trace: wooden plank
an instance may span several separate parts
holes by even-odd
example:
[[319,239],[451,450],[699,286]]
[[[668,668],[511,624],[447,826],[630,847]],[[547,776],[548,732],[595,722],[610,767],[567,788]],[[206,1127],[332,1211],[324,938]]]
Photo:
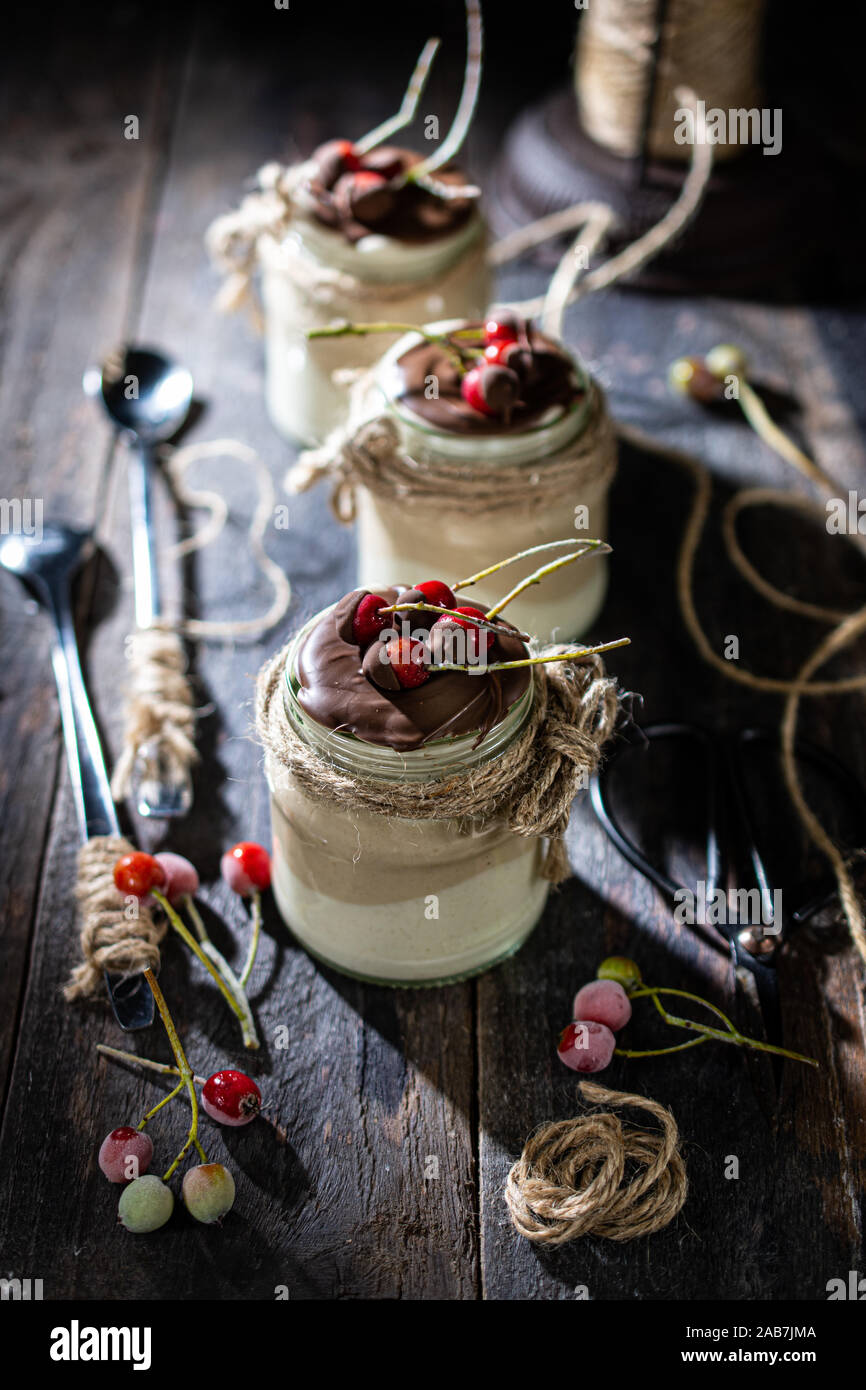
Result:
[[[83,368],[124,334],[134,288],[135,236],[145,214],[156,149],[165,133],[159,120],[145,126],[137,143],[123,138],[123,115],[161,97],[160,72],[151,45],[145,47],[122,83],[121,55],[128,38],[107,36],[101,53],[89,53],[60,15],[56,18],[55,45],[25,53],[4,88],[2,176],[6,195],[0,217],[0,254],[4,331],[0,347],[0,427],[4,437],[3,496],[41,509],[41,516],[92,525],[104,490],[108,440],[80,389]],[[55,783],[67,775],[58,760],[58,716],[49,663],[49,623],[11,578],[2,579],[3,624],[0,639],[0,731],[4,753],[0,785],[0,817],[5,837],[0,879],[0,918],[6,967],[0,979],[0,1092],[4,1089],[31,941],[34,910]],[[70,950],[71,916],[50,925]],[[82,585],[82,607],[88,608],[94,574]],[[117,83],[99,84],[99,73],[114,68]],[[65,834],[75,836],[72,817]]]

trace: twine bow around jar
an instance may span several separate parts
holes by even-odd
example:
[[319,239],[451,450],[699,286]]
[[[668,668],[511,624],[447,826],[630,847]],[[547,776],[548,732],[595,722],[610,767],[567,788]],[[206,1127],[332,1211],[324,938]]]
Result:
[[[310,798],[327,800],[339,808],[413,820],[450,820],[475,825],[502,821],[517,835],[549,839],[542,877],[556,884],[568,877],[569,865],[563,840],[573,799],[599,765],[601,750],[613,731],[619,707],[616,685],[598,656],[535,666],[534,699],[526,722],[514,741],[495,759],[441,780],[402,782],[351,775],[338,769],[306,744],[290,723],[282,696],[289,645],[278,652],[259,672],[256,690],[256,727],[271,772],[289,773]],[[539,654],[552,656],[568,648],[547,647]]]
[[437,456],[436,462],[413,458],[405,449],[397,422],[385,414],[359,421],[369,384],[368,378],[356,386],[349,425],[333,433],[321,448],[305,451],[287,473],[285,483],[289,493],[303,493],[325,477],[332,481],[331,508],[338,520],[349,525],[355,520],[355,489],[361,485],[374,495],[403,505],[431,508],[447,497],[457,506],[476,515],[517,507],[522,511],[550,505],[592,491],[602,492],[612,481],[617,465],[617,437],[600,387],[592,381],[585,426],[574,440],[552,455],[517,463],[497,460],[495,467]]

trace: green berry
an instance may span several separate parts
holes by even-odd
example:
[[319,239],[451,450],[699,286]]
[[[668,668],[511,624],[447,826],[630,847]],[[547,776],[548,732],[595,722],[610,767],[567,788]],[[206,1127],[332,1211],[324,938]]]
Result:
[[148,1174],[134,1179],[121,1195],[118,1208],[118,1218],[126,1229],[134,1233],[147,1233],[162,1227],[169,1219],[173,1211],[174,1199],[171,1189],[156,1175]]
[[625,989],[627,993],[637,989],[642,983],[641,973],[636,963],[629,958],[620,956],[611,956],[602,961],[597,971],[596,978],[616,981]]
[[235,1185],[231,1173],[220,1163],[208,1163],[189,1169],[184,1176],[182,1187],[182,1197],[187,1209],[194,1219],[204,1224],[219,1223],[231,1208],[235,1197]]
[[745,376],[748,364],[745,356],[741,349],[735,345],[729,344],[721,344],[711,349],[704,359],[706,367],[713,376],[721,382],[728,376]]

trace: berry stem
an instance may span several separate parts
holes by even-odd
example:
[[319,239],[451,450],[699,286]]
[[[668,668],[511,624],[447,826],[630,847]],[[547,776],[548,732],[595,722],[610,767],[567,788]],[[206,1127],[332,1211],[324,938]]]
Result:
[[[713,1005],[699,996],[675,988],[647,987],[633,993],[631,997],[645,995],[652,998],[662,1016],[670,1025],[701,1033],[706,1037],[799,1061],[818,1068],[819,1064],[816,1060],[790,1050],[741,1034],[727,1017]],[[726,1023],[728,1031],[724,1032],[693,1020],[685,1019],[669,1013],[657,997],[661,994],[684,998],[708,1008]]]
[[[469,362],[477,359],[478,354],[470,354],[458,344],[451,341],[448,335],[433,333],[426,329],[417,325],[399,322],[382,321],[358,324],[343,320],[324,327],[308,330],[306,335],[308,339],[327,338],[346,336],[364,336],[377,333],[400,334],[415,333],[427,341],[439,345],[452,360],[461,373],[465,371]],[[476,336],[478,330],[473,330]]]
[[243,989],[248,982],[252,972],[258,948],[261,928],[261,894],[257,890],[252,897],[252,934],[246,959],[240,977],[240,984]]
[[[159,1062],[103,1044],[96,1044],[96,1050],[101,1053],[114,1059],[137,1064],[143,1067],[165,1075],[180,1075],[179,1069],[175,1066]],[[198,1085],[203,1085],[206,1078],[193,1074],[193,1081]]]
[[615,1055],[623,1056],[629,1058],[636,1058],[666,1055],[683,1051],[710,1041],[709,1036],[700,1036],[689,1040],[683,1043],[664,1048],[656,1049],[638,1050],[615,1048]]
[[518,584],[489,610],[487,616],[492,617],[501,612],[507,604],[531,586],[540,583],[544,577],[576,561],[590,553],[611,553],[611,546],[605,542],[596,540],[584,540],[582,549],[540,567]]
[[186,895],[183,901],[196,930],[202,949],[212,962],[228,988],[234,995],[243,1014],[241,1021],[243,1042],[249,1050],[258,1049],[259,1043],[255,1023],[244,987],[246,980],[244,976],[238,979],[228,962],[209,937],[204,923],[191,895]]
[[758,435],[771,449],[831,496],[836,496],[838,487],[784,432],[772,419],[760,397],[748,381],[741,376],[738,382],[738,402],[745,418]]
[[420,98],[426,84],[433,61],[442,41],[437,38],[430,38],[426,42],[413,71],[399,110],[396,114],[369,132],[358,141],[353,142],[354,151],[362,156],[389,139],[401,129],[410,124],[415,116]]
[[459,151],[467,135],[474,113],[480,88],[483,42],[483,25],[479,0],[466,0],[467,47],[462,90],[454,120],[443,142],[431,156],[409,171],[408,177],[414,181],[449,162]]
[[463,614],[456,610],[422,602],[409,602],[403,603],[399,602],[392,605],[379,609],[379,613],[393,613],[407,611],[417,611],[434,612],[441,616],[452,616],[459,619],[461,623],[488,629],[498,633],[502,630],[499,625]]
[[172,1091],[162,1098],[143,1118],[137,1126],[138,1131],[142,1131],[151,1118],[165,1105],[169,1103],[176,1095],[185,1088],[185,1080],[182,1076],[181,1079]]
[[450,586],[453,592],[472,586],[481,580],[498,571],[520,560],[542,552],[568,545],[599,545],[603,543],[589,538],[571,537],[556,541],[541,543],[516,553]]
[[460,665],[452,663],[435,663],[431,670],[453,670],[468,671],[474,674],[484,674],[491,671],[510,669],[559,661],[574,660],[601,653],[630,644],[630,638],[623,638],[605,643],[560,653],[534,656],[527,658],[504,662],[489,663],[485,665],[473,666]]
[[196,940],[173,907],[159,890],[153,889],[153,895],[165,912],[172,926],[205,967],[214,980],[241,1025],[244,1046],[250,1050],[258,1049],[259,1043],[248,1001],[242,987],[223,959],[223,965],[227,973],[225,977],[210,957],[217,950],[210,945],[210,952],[206,952],[203,945]]
[[189,1066],[183,1047],[161,990],[151,969],[147,967],[143,972],[148,983],[167,1034],[183,1085],[185,1085],[190,1099],[192,1113],[189,1131],[185,1144],[163,1177],[163,1181],[167,1182],[189,1150],[194,1145],[204,1164],[208,1161],[198,1138],[198,1125],[199,1111],[192,1070]]

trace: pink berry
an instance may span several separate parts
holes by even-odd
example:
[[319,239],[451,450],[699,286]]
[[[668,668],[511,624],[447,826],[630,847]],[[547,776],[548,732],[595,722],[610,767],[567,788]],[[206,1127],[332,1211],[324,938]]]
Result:
[[202,1106],[209,1117],[228,1126],[243,1126],[252,1121],[259,1112],[261,1105],[261,1093],[253,1080],[243,1073],[234,1069],[225,1069],[209,1077],[202,1089]]
[[99,1167],[107,1178],[113,1183],[130,1183],[148,1170],[153,1152],[153,1144],[149,1136],[129,1126],[122,1126],[115,1129],[103,1140],[98,1153]]
[[251,896],[257,891],[267,889],[271,882],[270,858],[267,852],[261,845],[251,842],[240,842],[222,856],[221,863],[221,873],[224,880],[232,890],[241,896]]
[[154,856],[165,872],[165,884],[162,890],[167,899],[173,904],[179,901],[186,896],[193,896],[198,892],[200,885],[198,872],[189,860],[173,852],[165,851]]
[[562,1062],[571,1069],[581,1073],[591,1073],[603,1070],[611,1061],[616,1045],[615,1037],[609,1028],[603,1024],[592,1021],[579,1020],[568,1025],[561,1035],[558,1046],[558,1054]]
[[437,580],[428,580],[414,585],[413,589],[423,593],[426,601],[431,604],[440,607],[453,609],[456,605],[456,600],[453,592],[444,582]]
[[626,991],[621,984],[612,980],[604,979],[590,982],[581,988],[575,996],[573,1008],[574,1017],[603,1024],[613,1031],[617,1031],[627,1024],[632,1014],[632,1007]]
[[353,637],[359,646],[367,646],[376,639],[381,631],[389,625],[394,615],[382,614],[380,610],[386,606],[386,600],[379,595],[368,593],[360,601],[355,611],[352,622]]

